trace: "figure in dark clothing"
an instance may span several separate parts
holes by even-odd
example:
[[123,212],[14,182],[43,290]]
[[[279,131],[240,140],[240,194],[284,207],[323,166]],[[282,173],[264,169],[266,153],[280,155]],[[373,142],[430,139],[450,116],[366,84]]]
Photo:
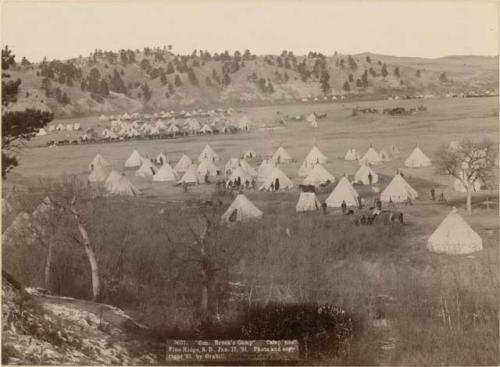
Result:
[[435,200],[435,189],[433,188],[431,188],[431,198],[434,202]]
[[327,214],[327,206],[326,202],[323,202],[321,205],[323,213],[326,217]]
[[363,207],[361,195],[359,195],[357,201],[358,199],[358,209],[362,209]]
[[341,204],[342,212],[343,215],[345,215],[347,210],[347,205],[344,199]]
[[274,186],[274,182],[272,182],[270,188],[271,188],[271,192],[274,192],[275,188]]
[[382,210],[382,203],[380,199],[377,199],[376,202],[376,206],[378,210]]
[[204,179],[205,184],[208,184],[209,182],[208,176],[209,178],[208,174],[209,173],[205,174]]
[[256,182],[254,178],[252,178],[252,183],[251,181],[252,187],[252,189],[255,189],[256,185]]
[[440,196],[439,201],[445,201],[444,192],[441,192]]
[[368,175],[369,184],[372,185],[373,177],[371,173],[371,171]]
[[248,190],[250,187],[250,181],[249,183],[248,178],[245,182],[245,186]]
[[278,178],[276,178],[274,188],[275,186],[275,191],[278,191],[280,187],[280,183]]

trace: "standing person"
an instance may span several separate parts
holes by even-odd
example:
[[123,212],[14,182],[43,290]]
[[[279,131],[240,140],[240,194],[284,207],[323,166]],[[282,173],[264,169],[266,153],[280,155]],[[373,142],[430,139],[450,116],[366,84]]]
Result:
[[432,186],[431,191],[431,198],[434,202],[435,200],[435,190]]
[[327,206],[326,201],[323,201],[321,205],[323,213],[326,217],[327,214]]
[[440,195],[440,197],[439,201],[445,201],[444,192],[442,191]]
[[380,199],[377,199],[376,202],[376,206],[378,210],[382,210],[382,203]]
[[204,181],[206,185],[207,184],[209,183],[208,177],[209,177],[207,172],[204,177]]
[[362,204],[362,199],[360,194],[358,197],[358,209],[362,209],[363,205]]
[[275,183],[275,190],[278,191],[280,187],[280,183],[278,178],[276,178]]
[[251,181],[252,189],[255,189],[256,185],[256,182],[254,178],[252,178],[252,183]]
[[343,215],[345,215],[347,210],[347,205],[344,199],[341,204],[342,212]]
[[372,185],[373,177],[370,171],[368,175],[369,184]]
[[271,192],[274,192],[275,187],[274,186],[274,182],[272,182],[270,188],[271,188]]

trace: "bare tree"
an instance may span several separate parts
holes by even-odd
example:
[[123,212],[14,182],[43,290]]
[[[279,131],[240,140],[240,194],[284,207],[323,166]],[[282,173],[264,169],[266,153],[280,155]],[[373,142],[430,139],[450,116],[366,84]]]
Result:
[[94,198],[95,194],[86,183],[76,177],[66,177],[60,182],[53,181],[45,185],[47,193],[51,203],[63,213],[66,214],[67,219],[77,228],[78,232],[72,236],[73,240],[83,248],[87,257],[91,271],[92,299],[97,300],[100,294],[100,283],[98,263],[96,257],[86,226],[85,214],[91,213],[91,208],[89,205]]
[[436,165],[438,174],[447,173],[461,182],[466,190],[466,203],[468,215],[472,215],[472,210],[471,206],[472,194],[476,181],[479,180],[486,184],[490,180],[493,173],[495,159],[498,154],[494,143],[486,139],[480,142],[474,142],[468,139],[464,139],[460,143],[453,147],[441,146],[436,153],[437,158]]

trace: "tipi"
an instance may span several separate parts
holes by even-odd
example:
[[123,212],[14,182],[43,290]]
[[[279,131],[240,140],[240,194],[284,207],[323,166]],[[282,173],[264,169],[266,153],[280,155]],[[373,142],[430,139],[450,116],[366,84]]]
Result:
[[214,162],[219,160],[219,157],[208,144],[207,144],[203,150],[200,154],[198,158],[199,163],[200,162],[205,159],[206,159],[210,160]]
[[140,167],[145,159],[136,151],[138,150],[134,150],[125,163],[125,167],[132,168]]
[[235,182],[233,181],[238,180],[242,183],[244,186],[247,180],[250,184],[252,180],[252,178],[243,168],[239,166],[232,170],[228,178],[230,181]]
[[157,171],[157,169],[154,165],[149,159],[145,159],[142,164],[140,168],[135,172],[135,175],[141,177],[151,177],[155,175]]
[[351,184],[348,179],[344,176],[342,177],[337,185],[330,195],[326,200],[327,206],[332,207],[341,207],[343,201],[345,201],[348,206],[358,206],[358,194]]
[[453,208],[443,221],[430,237],[427,242],[427,249],[431,251],[439,253],[456,254],[460,255],[467,254],[482,250],[482,239],[467,223],[458,213],[456,208]]
[[373,147],[370,147],[363,157],[359,160],[361,164],[366,164],[377,165],[382,163],[380,156],[377,152]]
[[140,191],[133,185],[131,183],[125,175],[117,172],[113,170],[108,177],[105,182],[105,187],[108,192],[115,195],[132,196],[136,196],[140,194]]
[[313,147],[307,156],[306,155],[305,161],[315,164],[319,163],[323,164],[327,162],[327,157],[321,152],[317,146],[313,146]]
[[301,177],[306,177],[312,170],[315,164],[316,163],[311,163],[306,160],[304,160],[298,170],[298,176]]
[[176,175],[174,171],[168,162],[164,162],[160,169],[157,171],[152,180],[156,182],[175,181],[176,181]]
[[431,166],[431,160],[422,152],[418,146],[416,146],[412,153],[410,155],[406,160],[405,162],[405,166],[410,167],[416,168],[421,167],[426,167]]
[[263,160],[257,171],[257,177],[258,181],[264,181],[268,175],[272,170],[275,166],[274,162],[270,160]]
[[156,163],[161,166],[162,165],[165,163],[168,163],[168,159],[166,154],[164,152],[160,152],[156,158]]
[[321,208],[321,204],[319,200],[317,198],[315,193],[313,192],[301,192],[299,198],[299,199],[296,205],[296,211],[298,212],[309,211],[315,211],[320,209]]
[[88,167],[89,171],[92,171],[95,166],[99,165],[103,167],[110,167],[111,165],[98,153],[91,162]]
[[257,171],[248,163],[243,159],[242,158],[239,162],[240,165],[243,170],[251,176],[257,176]]
[[319,186],[324,184],[333,183],[335,180],[334,176],[327,171],[321,164],[316,164],[304,180],[303,183],[305,185],[310,185]]
[[280,145],[280,146],[273,155],[272,158],[272,160],[276,163],[289,163],[292,159],[292,158],[286,150]]
[[263,212],[258,209],[246,196],[242,194],[238,194],[236,198],[223,215],[221,219],[222,223],[228,223],[232,222],[243,221],[254,218],[258,218],[262,216]]
[[177,163],[174,167],[174,171],[177,173],[183,173],[187,171],[188,169],[193,163],[192,161],[187,155],[183,154],[179,161]]
[[110,171],[111,166],[105,166],[98,164],[96,164],[88,177],[88,181],[91,182],[104,182],[108,176]]
[[204,181],[203,177],[200,176],[197,171],[197,166],[193,164],[189,167],[181,178],[177,183],[178,184],[189,184],[193,185],[200,184]]
[[358,152],[354,148],[350,148],[346,153],[344,159],[348,161],[360,160],[360,156]]
[[202,160],[201,160],[197,168],[197,172],[203,177],[208,176],[214,177],[217,176],[218,172],[218,167],[214,164],[212,160],[204,159]]
[[293,187],[293,183],[279,167],[273,167],[268,173],[264,181],[259,190],[265,190],[269,191],[273,185],[275,191],[276,189],[276,183],[279,182],[279,189],[288,189]]
[[383,202],[405,202],[409,197],[412,201],[418,197],[418,193],[409,185],[399,173],[397,173],[389,184],[381,194],[379,199]]
[[369,176],[371,175],[371,184],[374,184],[378,182],[378,176],[369,166],[362,164],[355,174],[354,178],[354,182],[359,183],[365,184],[366,185],[370,184],[370,180]]

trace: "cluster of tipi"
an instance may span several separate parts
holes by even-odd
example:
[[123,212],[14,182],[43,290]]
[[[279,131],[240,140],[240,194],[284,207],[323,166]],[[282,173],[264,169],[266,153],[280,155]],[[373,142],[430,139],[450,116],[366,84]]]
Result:
[[[400,153],[398,148],[394,145],[391,145],[389,149],[382,149],[379,153],[371,146],[362,158],[356,150],[352,148],[346,152],[344,159],[350,161],[358,160],[360,164],[379,165],[390,160],[394,157],[398,157]],[[414,168],[427,167],[432,165],[430,158],[422,152],[422,151],[417,145],[404,163],[406,167]]]

